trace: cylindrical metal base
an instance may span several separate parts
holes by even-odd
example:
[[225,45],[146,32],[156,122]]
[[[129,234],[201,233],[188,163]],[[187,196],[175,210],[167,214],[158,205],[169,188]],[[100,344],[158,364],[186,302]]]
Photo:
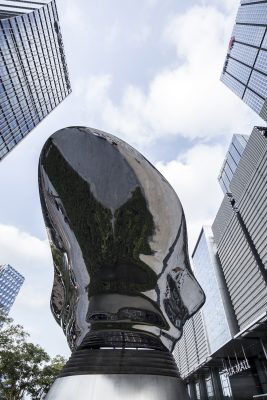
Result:
[[47,395],[46,400],[101,400],[105,399],[112,400],[123,400],[121,399],[134,400],[190,400],[183,381],[179,378],[165,376],[136,374],[132,375],[128,374],[97,374],[95,375],[79,375],[57,378]]

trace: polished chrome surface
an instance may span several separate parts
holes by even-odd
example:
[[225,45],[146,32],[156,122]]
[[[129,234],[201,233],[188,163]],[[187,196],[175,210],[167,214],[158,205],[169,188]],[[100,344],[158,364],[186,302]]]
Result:
[[51,388],[45,400],[104,400],[102,399],[119,400],[123,399],[132,400],[189,400],[185,387],[181,379],[151,375],[80,375],[57,379]]
[[[166,349],[172,350],[176,342],[180,338],[184,322],[199,309],[204,301],[204,293],[192,274],[188,257],[186,224],[181,204],[174,190],[159,172],[136,150],[116,137],[94,129],[79,127],[61,129],[48,139],[40,156],[39,171],[39,185],[43,213],[48,232],[54,262],[55,274],[51,300],[52,312],[66,334],[70,348],[74,349],[81,344],[86,335],[116,336],[114,348],[122,331],[137,336],[135,347],[142,347],[142,333],[159,339]],[[128,347],[123,335],[123,346]],[[103,339],[102,348],[107,342]]]

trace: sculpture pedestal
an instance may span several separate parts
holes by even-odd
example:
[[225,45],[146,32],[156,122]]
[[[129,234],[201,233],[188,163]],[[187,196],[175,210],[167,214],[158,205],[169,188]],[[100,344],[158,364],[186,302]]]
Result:
[[79,126],[62,129],[49,138],[41,153],[39,167],[39,182],[41,203],[46,226],[48,230],[55,270],[54,281],[51,299],[51,309],[58,323],[63,329],[73,353],[49,392],[46,400],[122,400],[185,400],[189,398],[170,350],[181,336],[184,323],[201,307],[205,299],[204,293],[191,272],[187,246],[186,222],[181,204],[174,190],[158,171],[141,154],[119,138],[94,129]]
[[85,339],[82,345],[74,351],[57,379],[52,386],[45,400],[120,400],[124,399],[131,400],[189,400],[185,385],[181,379],[175,362],[171,353],[165,350],[146,349],[94,349],[85,347],[90,341]]
[[77,375],[59,378],[53,384],[45,400],[101,400],[105,399],[112,400],[120,400],[124,399],[131,400],[190,400],[184,384],[180,378],[152,375],[142,375],[136,374],[132,375],[126,374],[114,374],[106,375]]

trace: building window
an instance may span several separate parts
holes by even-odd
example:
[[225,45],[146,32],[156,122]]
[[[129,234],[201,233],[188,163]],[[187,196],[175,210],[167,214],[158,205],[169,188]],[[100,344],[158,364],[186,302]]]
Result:
[[232,393],[229,379],[228,375],[223,372],[220,372],[220,378],[222,389],[223,395],[223,399],[228,400],[232,400]]
[[207,392],[207,396],[208,400],[213,400],[215,398],[214,395],[214,391],[213,384],[212,380],[211,375],[209,375],[205,377],[206,388]]
[[196,394],[196,399],[199,400],[201,399],[200,394],[200,384],[198,380],[195,384]]
[[186,385],[188,394],[191,399],[191,388],[189,383]]

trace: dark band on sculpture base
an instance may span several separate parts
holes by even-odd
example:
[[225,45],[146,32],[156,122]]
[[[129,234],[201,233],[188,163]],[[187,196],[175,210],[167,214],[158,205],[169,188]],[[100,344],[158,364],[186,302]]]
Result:
[[172,355],[162,344],[159,338],[152,335],[141,332],[121,331],[98,331],[87,334],[82,343],[72,355],[61,373],[59,377],[86,374],[143,374],[179,377],[178,369]]
[[76,375],[99,374],[134,374],[157,375],[179,378],[179,373],[172,354],[167,351],[150,350],[114,349],[91,349],[86,348],[82,349],[79,349],[74,352],[59,376],[58,378]]
[[146,333],[142,332],[112,330],[106,331],[96,331],[90,332],[86,335],[78,349],[82,349],[86,348],[90,349],[111,348],[117,348],[150,349],[162,351],[167,351],[166,347],[162,344],[161,340],[153,335]]

